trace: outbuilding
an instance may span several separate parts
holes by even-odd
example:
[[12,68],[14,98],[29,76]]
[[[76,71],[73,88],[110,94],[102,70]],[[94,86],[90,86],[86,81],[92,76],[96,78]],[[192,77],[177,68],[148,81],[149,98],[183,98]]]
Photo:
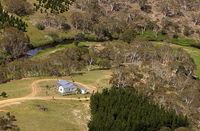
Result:
[[86,94],[87,93],[87,89],[85,88],[81,88],[81,94]]

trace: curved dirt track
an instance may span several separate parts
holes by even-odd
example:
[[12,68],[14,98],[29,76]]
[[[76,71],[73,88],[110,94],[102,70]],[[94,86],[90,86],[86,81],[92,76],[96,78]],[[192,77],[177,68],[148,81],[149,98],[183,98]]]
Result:
[[[32,92],[28,95],[24,97],[16,98],[9,99],[0,101],[0,108],[3,107],[12,105],[16,104],[20,104],[22,102],[30,100],[73,100],[77,101],[82,100],[89,100],[89,98],[81,98],[65,97],[49,97],[51,96],[44,97],[36,96],[40,90],[38,86],[38,83],[46,81],[51,81],[55,80],[55,81],[58,79],[40,79],[42,80],[37,80],[35,81],[31,84]],[[96,91],[96,87],[90,85],[86,85],[82,83],[78,82],[75,82],[75,83],[80,85],[83,86],[83,87],[88,89],[90,93],[91,92]],[[4,110],[0,110],[0,112],[2,111]]]
[[41,82],[49,81],[58,80],[56,79],[40,79],[42,80],[37,80],[33,82],[32,82],[31,86],[32,88],[32,92],[27,96],[25,97],[35,97],[38,93],[40,90],[37,85],[38,84]]

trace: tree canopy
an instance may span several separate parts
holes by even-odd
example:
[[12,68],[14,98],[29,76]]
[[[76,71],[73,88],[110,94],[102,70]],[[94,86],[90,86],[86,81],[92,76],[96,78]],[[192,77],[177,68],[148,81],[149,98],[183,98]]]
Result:
[[39,10],[39,8],[41,12],[47,12],[48,10],[52,13],[62,13],[69,10],[69,6],[75,1],[73,0],[37,0],[37,3],[34,3],[34,5],[36,8],[36,10]]
[[6,12],[3,10],[3,7],[0,2],[0,29],[2,29],[8,26],[11,26],[23,31],[26,31],[27,24],[23,21],[21,21],[23,20],[17,17],[15,17],[11,15],[10,15]]
[[111,90],[105,89],[104,88],[103,93],[98,93],[94,94],[91,98],[91,111],[92,117],[89,123],[89,131],[100,131],[104,130],[108,131],[156,131],[164,127],[168,127],[173,130],[178,127],[183,126],[188,126],[189,124],[186,117],[176,114],[175,111],[169,110],[164,109],[166,108],[161,107],[148,98],[141,94],[131,89],[112,88]]

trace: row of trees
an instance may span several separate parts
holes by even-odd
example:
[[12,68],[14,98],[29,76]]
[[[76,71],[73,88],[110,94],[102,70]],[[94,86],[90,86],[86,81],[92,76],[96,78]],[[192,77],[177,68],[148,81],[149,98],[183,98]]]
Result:
[[1,78],[0,83],[9,81],[10,80],[14,79],[18,79],[26,77],[48,76],[62,76],[71,75],[71,74],[86,68],[86,66],[88,70],[91,70],[93,65],[98,65],[102,68],[108,68],[111,66],[109,61],[98,55],[96,53],[93,49],[89,49],[86,47],[82,47],[76,46],[78,47],[66,48],[67,49],[60,51],[55,52],[57,53],[52,54],[45,58],[39,59],[20,59],[0,66],[0,76]]
[[168,127],[173,130],[178,127],[185,126],[183,127],[189,126],[189,122],[188,122],[187,118],[181,115],[177,115],[173,110],[167,110],[161,106],[161,107],[141,94],[131,89],[113,88],[109,90],[105,88],[102,93],[97,93],[91,96],[91,100],[90,104],[91,110],[91,116],[92,114],[91,120],[88,125],[90,131],[99,131],[103,130],[116,131],[128,130],[137,131],[156,131],[164,127]]
[[17,17],[15,17],[11,15],[10,15],[6,12],[4,10],[2,5],[1,4],[0,2],[0,29],[2,29],[8,26],[11,26],[23,31],[26,31],[27,24],[26,23],[22,21],[23,20]]

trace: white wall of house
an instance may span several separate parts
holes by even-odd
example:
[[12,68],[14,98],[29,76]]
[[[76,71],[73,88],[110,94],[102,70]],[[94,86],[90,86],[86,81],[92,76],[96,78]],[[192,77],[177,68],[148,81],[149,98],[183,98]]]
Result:
[[65,91],[63,87],[61,85],[58,89],[59,92],[61,93],[65,93]]

